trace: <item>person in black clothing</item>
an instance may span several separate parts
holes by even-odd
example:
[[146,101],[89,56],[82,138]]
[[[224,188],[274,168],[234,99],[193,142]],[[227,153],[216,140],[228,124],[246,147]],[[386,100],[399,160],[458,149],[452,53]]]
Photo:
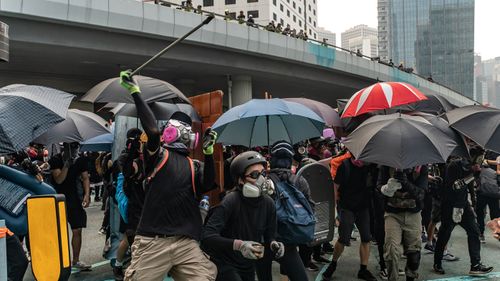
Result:
[[[478,192],[477,197],[477,203],[476,208],[477,218],[481,235],[480,239],[482,243],[485,243],[485,239],[484,235],[485,227],[486,207],[489,207],[490,219],[492,220],[496,218],[500,217],[500,202],[498,198],[488,196],[488,195]],[[498,181],[500,174],[498,174],[497,163],[497,159],[500,159],[500,154],[492,151],[487,151],[484,156],[483,167],[497,171],[497,184],[499,184]]]
[[480,251],[480,242],[479,238],[480,234],[479,227],[473,210],[468,199],[468,193],[473,190],[470,185],[474,183],[473,166],[470,161],[462,158],[456,158],[450,160],[446,167],[444,182],[443,194],[441,204],[441,211],[442,221],[435,248],[434,259],[434,271],[439,274],[444,274],[445,272],[442,267],[442,260],[445,247],[449,240],[454,227],[458,224],[466,231],[468,239],[468,244],[471,266],[469,275],[483,275],[492,271],[493,267],[484,266],[481,262]]
[[123,174],[124,179],[123,184],[123,191],[128,200],[126,216],[127,220],[122,222],[122,227],[121,232],[124,232],[125,236],[121,243],[117,252],[117,257],[113,271],[115,276],[115,280],[123,280],[123,259],[129,246],[133,244],[136,230],[140,220],[145,196],[145,191],[142,184],[143,177],[143,162],[141,159],[141,149],[142,145],[141,140],[142,131],[137,128],[132,128],[127,131],[126,148],[118,158],[117,163],[119,171]]
[[[87,216],[84,208],[88,208],[90,201],[90,183],[88,171],[88,163],[86,158],[82,157],[78,157],[78,153],[79,143],[64,143],[64,151],[52,157],[49,161],[51,172],[53,179],[52,183],[57,192],[65,195],[67,212],[67,218],[72,230],[72,240],[71,242],[73,251],[73,267],[83,270],[88,270],[91,266],[84,263],[79,260],[82,241],[82,228],[85,228],[87,224]],[[79,186],[83,186],[84,195],[82,200],[79,195]]]
[[[270,163],[270,173],[269,178],[273,181],[275,185],[280,181],[286,181],[297,188],[301,192],[302,192],[313,208],[314,202],[311,200],[309,186],[307,182],[303,177],[297,178],[292,174],[291,169],[294,152],[292,145],[285,141],[278,141],[272,145]],[[285,244],[285,255],[276,261],[280,263],[280,273],[287,276],[290,281],[303,281],[308,280],[304,265],[297,250],[297,245]],[[257,273],[260,281],[268,281],[272,280],[272,255],[265,255],[263,260],[259,262],[257,269]],[[278,233],[279,236],[287,235],[283,233]],[[277,200],[274,196],[273,199]]]
[[[189,149],[195,147],[196,134],[191,131],[190,117],[179,112],[174,113],[161,134],[153,113],[141,96],[139,87],[128,70],[120,73],[121,85],[129,91],[135,103],[138,115],[147,137],[147,142],[143,152],[144,158],[146,179],[145,198],[141,216],[132,248],[132,261],[125,274],[125,280],[162,280],[168,272],[177,281],[190,280],[198,281],[214,280],[216,275],[216,267],[202,252],[197,241],[200,239],[202,223],[198,198],[204,193],[216,188],[215,177],[215,166],[213,158],[213,153],[216,136],[214,131],[206,132],[203,147],[205,158],[204,164],[196,164],[188,157]],[[159,143],[162,136],[164,147]]]
[[363,161],[357,160],[352,157],[348,159],[345,159],[339,167],[334,180],[335,189],[338,189],[339,198],[338,202],[340,223],[339,228],[339,238],[334,247],[334,251],[332,261],[323,274],[323,280],[330,280],[337,267],[337,262],[342,254],[345,247],[350,245],[350,237],[355,223],[361,236],[360,253],[360,267],[357,278],[372,281],[376,279],[367,268],[370,250],[371,233],[370,232],[370,215],[369,208],[372,195],[372,186],[369,166],[364,164]]
[[275,249],[273,256],[279,259],[283,254],[284,248],[283,244],[275,241],[276,231],[276,212],[273,200],[269,197],[264,189],[266,181],[264,177],[266,161],[264,157],[253,150],[237,155],[232,162],[230,168],[231,174],[237,183],[235,189],[227,194],[219,206],[212,209],[208,217],[202,232],[202,248],[207,252],[218,267],[217,281],[255,281],[255,262],[265,255],[262,251],[266,248],[266,254],[270,254],[271,248]]

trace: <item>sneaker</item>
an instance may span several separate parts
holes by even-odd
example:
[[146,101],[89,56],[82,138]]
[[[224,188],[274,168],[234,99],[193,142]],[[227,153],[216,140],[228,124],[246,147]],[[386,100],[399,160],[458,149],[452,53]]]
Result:
[[445,272],[441,265],[434,264],[433,269],[433,270],[436,274],[443,275],[445,274]]
[[472,267],[471,265],[471,268],[469,274],[469,275],[474,276],[479,276],[484,275],[492,271],[493,269],[493,267],[484,266],[484,265],[480,263]]
[[98,232],[99,234],[104,235],[106,234],[106,228],[105,227],[101,227]]
[[120,281],[124,280],[124,276],[123,267],[119,266],[121,267],[115,267],[113,268],[113,272],[115,279],[115,281]]
[[360,279],[370,281],[375,281],[377,280],[369,270],[365,269],[366,270],[359,270],[357,278]]
[[401,276],[405,276],[406,272],[405,274],[405,270],[401,269],[398,270],[398,275]]
[[424,247],[424,249],[428,251],[427,253],[429,254],[434,253],[435,249],[434,245],[432,244],[427,243]]
[[89,271],[91,269],[91,265],[87,265],[87,264],[81,261],[78,261],[78,262],[72,265],[72,268],[82,271]]
[[312,262],[308,262],[310,263],[306,266],[306,270],[313,272],[315,272],[319,271],[319,267],[315,264]]
[[330,243],[324,243],[322,247],[323,252],[327,254],[333,254],[334,248]]
[[425,243],[428,241],[428,237],[426,233],[424,232],[422,232],[421,237],[422,242]]
[[322,256],[315,256],[317,257],[313,257],[313,260],[319,263],[326,264],[331,262],[331,261],[327,259]]
[[443,260],[451,262],[460,260],[460,258],[455,256],[452,254],[448,252],[446,252],[443,256]]
[[380,270],[379,275],[379,277],[383,280],[388,280],[388,274],[387,269],[383,268],[385,269]]
[[484,234],[481,234],[479,237],[481,243],[484,243],[482,244],[486,243]]
[[322,276],[322,281],[330,281],[332,280],[332,276],[336,269],[337,264],[335,263],[330,263],[330,264],[323,273]]

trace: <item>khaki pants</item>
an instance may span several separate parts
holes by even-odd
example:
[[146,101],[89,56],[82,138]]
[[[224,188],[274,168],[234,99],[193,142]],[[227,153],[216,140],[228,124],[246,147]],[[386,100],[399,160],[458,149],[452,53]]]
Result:
[[162,281],[168,272],[177,281],[214,281],[217,274],[217,267],[207,257],[204,252],[200,249],[199,245],[195,240],[185,237],[177,236],[165,238],[155,237],[147,237],[136,235],[132,248],[132,258],[131,265],[126,269],[125,278],[126,281],[145,280],[152,281],[157,280]]
[[394,281],[398,280],[399,262],[402,254],[418,255],[418,262],[415,262],[414,259],[408,258],[405,270],[406,276],[416,278],[418,277],[418,265],[420,257],[421,245],[421,216],[420,212],[417,213],[403,212],[401,213],[385,213],[385,233],[384,254],[384,258],[388,268],[389,279],[387,280]]

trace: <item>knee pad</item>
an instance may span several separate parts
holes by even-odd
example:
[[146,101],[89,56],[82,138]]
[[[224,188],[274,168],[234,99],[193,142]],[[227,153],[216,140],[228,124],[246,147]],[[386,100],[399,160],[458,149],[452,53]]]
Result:
[[407,259],[407,266],[410,270],[414,271],[418,270],[418,269],[420,262],[421,253],[418,251],[410,251],[406,253]]

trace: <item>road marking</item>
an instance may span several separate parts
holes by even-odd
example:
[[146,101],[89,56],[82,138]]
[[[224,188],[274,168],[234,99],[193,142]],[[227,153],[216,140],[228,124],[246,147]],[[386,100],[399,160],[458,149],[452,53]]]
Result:
[[496,277],[500,277],[500,272],[492,272],[483,276],[462,276],[445,278],[437,279],[431,279],[428,281],[471,281],[488,280],[492,280],[498,278]]

